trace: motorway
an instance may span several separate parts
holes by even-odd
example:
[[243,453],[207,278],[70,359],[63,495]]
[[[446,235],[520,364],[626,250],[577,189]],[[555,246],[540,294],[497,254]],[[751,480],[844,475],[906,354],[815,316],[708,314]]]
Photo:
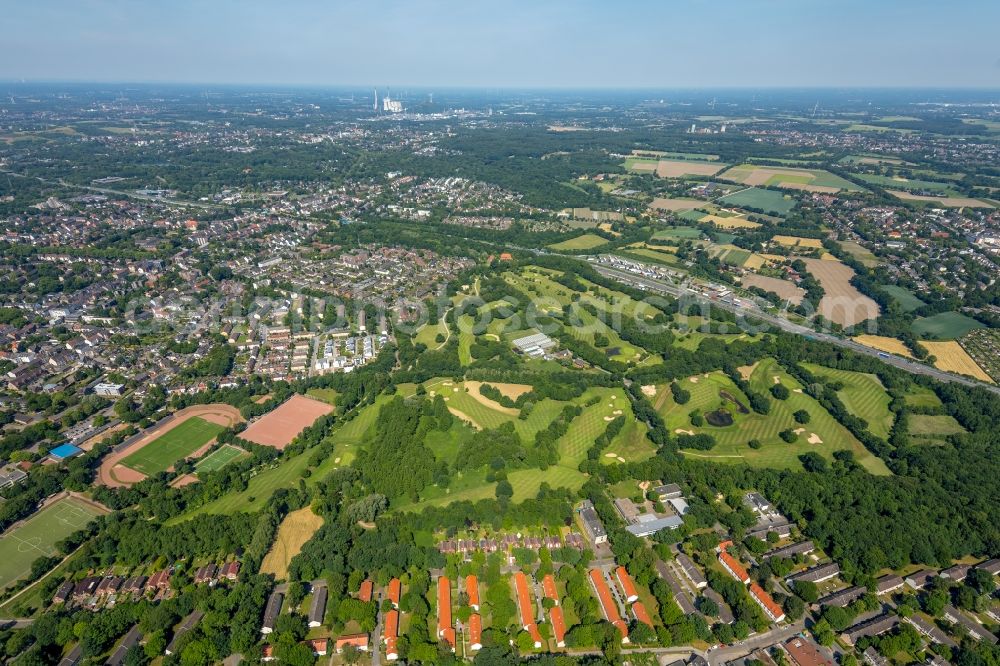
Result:
[[758,319],[774,326],[786,332],[804,336],[876,358],[883,362],[911,373],[929,376],[941,381],[961,384],[966,386],[983,388],[1000,396],[1000,387],[987,384],[925,365],[915,361],[892,355],[883,356],[879,351],[848,339],[822,332],[818,332],[810,328],[790,321],[786,318],[759,310],[755,304],[749,303],[738,305],[708,298],[699,292],[677,284],[632,273],[605,265],[594,263],[593,268],[606,277],[635,285],[648,290],[665,294],[678,298],[684,297],[711,305],[731,312],[739,316]]

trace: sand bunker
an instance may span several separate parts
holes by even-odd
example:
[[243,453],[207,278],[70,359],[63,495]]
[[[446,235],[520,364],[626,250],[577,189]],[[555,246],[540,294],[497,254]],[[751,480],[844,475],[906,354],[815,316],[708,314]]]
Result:
[[697,384],[699,380],[699,379],[697,376],[693,376],[689,378],[689,381],[694,384]]
[[822,444],[823,442],[819,436],[814,433],[810,433],[808,440],[807,440],[809,444]]
[[693,431],[685,429],[684,429],[679,428],[675,429],[675,434],[696,435]]
[[655,385],[642,385],[641,390],[642,394],[648,397],[654,397],[656,394],[656,389]]
[[799,434],[803,434],[801,433],[805,432],[805,429],[800,427],[800,428],[795,429],[793,432],[798,435]]
[[616,458],[617,456],[617,454],[613,452],[610,452],[606,454],[605,453],[605,457],[610,458]]

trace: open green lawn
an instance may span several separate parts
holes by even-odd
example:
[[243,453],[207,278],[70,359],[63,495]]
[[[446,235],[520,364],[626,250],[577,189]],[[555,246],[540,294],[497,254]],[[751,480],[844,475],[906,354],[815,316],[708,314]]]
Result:
[[[830,460],[834,451],[848,449],[853,451],[859,463],[875,474],[889,474],[888,469],[883,462],[866,449],[816,401],[801,391],[799,383],[772,359],[764,359],[755,369],[749,381],[755,390],[766,391],[774,382],[774,376],[793,392],[786,401],[773,400],[769,415],[740,414],[720,397],[720,390],[725,390],[746,406],[749,401],[725,374],[719,371],[682,380],[679,384],[691,393],[691,400],[682,406],[674,403],[666,386],[657,387],[668,394],[656,399],[670,433],[681,430],[714,435],[718,445],[708,451],[685,451],[685,455],[723,462],[743,462],[755,466],[799,469],[798,456],[808,451],[817,451]],[[715,427],[706,424],[701,427],[692,427],[689,415],[694,409],[704,413],[726,405],[734,416],[733,426]],[[788,428],[804,428],[797,442],[788,445],[777,434]],[[791,414],[800,409],[807,411],[812,419],[808,424],[798,425]],[[763,443],[760,449],[752,449],[746,444],[753,438]],[[812,444],[807,441],[812,433],[822,440]]]
[[943,405],[938,397],[931,389],[914,385],[909,389],[904,397],[907,405],[913,407],[939,407]]
[[929,317],[919,318],[915,320],[912,327],[915,334],[919,337],[946,339],[957,339],[976,328],[984,328],[983,324],[972,318],[957,312],[944,312]]
[[437,341],[438,334],[444,338],[448,338],[448,325],[442,317],[435,325],[427,324],[423,325],[415,334],[413,342],[416,344],[423,344],[430,349],[436,349],[441,343]]
[[336,406],[337,391],[330,388],[312,388],[307,390],[306,395],[315,398],[328,404]]
[[195,466],[195,472],[211,472],[219,470],[232,462],[250,456],[247,452],[240,448],[229,444],[225,444],[200,460]]
[[0,537],[0,589],[5,588],[30,573],[32,563],[41,556],[51,557],[57,554],[55,547],[56,543],[85,526],[90,520],[101,513],[96,507],[72,497],[66,497],[51,504],[27,518],[24,522],[10,529]]
[[585,234],[557,243],[547,246],[555,251],[575,251],[592,249],[608,243],[607,239],[595,234]]
[[945,436],[967,432],[951,415],[934,415],[914,414],[909,417],[909,434],[918,441],[928,441],[932,443],[943,443]]
[[902,287],[895,285],[886,285],[881,287],[882,290],[890,295],[900,306],[905,312],[910,312],[924,306],[926,304],[910,291]]
[[778,215],[784,215],[790,212],[796,204],[796,200],[781,193],[765,189],[751,187],[723,197],[719,201],[727,205],[761,210]]
[[893,416],[889,409],[890,397],[875,375],[828,368],[813,364],[801,364],[808,370],[815,375],[841,382],[845,387],[838,392],[838,396],[850,413],[866,420],[869,425],[869,432],[886,440],[890,432],[893,422]]
[[225,429],[222,425],[216,424],[199,417],[191,417],[122,460],[122,464],[137,471],[150,475],[165,471],[178,461],[190,455],[203,446]]

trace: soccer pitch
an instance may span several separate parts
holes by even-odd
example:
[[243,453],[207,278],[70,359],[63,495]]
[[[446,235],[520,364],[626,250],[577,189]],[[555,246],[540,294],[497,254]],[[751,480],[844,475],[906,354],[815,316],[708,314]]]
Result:
[[9,530],[0,537],[0,588],[5,588],[30,572],[32,563],[40,557],[57,555],[55,544],[86,525],[91,519],[102,513],[98,508],[72,497],[67,497],[57,501],[32,515],[23,523]]
[[247,452],[240,448],[227,444],[224,445],[201,460],[195,466],[195,472],[211,472],[219,470],[234,461],[250,455]]
[[188,456],[203,446],[223,430],[224,426],[213,423],[199,417],[191,417],[125,458],[120,462],[125,466],[148,475],[165,471],[176,462]]

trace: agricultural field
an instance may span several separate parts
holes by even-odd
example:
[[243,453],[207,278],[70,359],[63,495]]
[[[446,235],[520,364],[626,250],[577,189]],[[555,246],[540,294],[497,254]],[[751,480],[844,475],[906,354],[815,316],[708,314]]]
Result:
[[55,544],[85,526],[91,519],[108,512],[97,505],[74,497],[68,496],[54,501],[6,531],[0,538],[0,589],[5,588],[30,573],[32,562],[41,557],[51,557],[57,554]]
[[143,446],[123,459],[120,464],[150,476],[167,470],[177,462],[191,455],[215,438],[225,427],[219,424],[210,422],[200,417],[192,416],[151,442]]
[[803,190],[813,192],[834,193],[841,191],[862,191],[861,187],[827,171],[815,169],[790,168],[745,164],[735,166],[720,175],[719,178],[751,186],[769,186]]
[[751,187],[722,197],[719,201],[727,205],[750,209],[759,210],[776,215],[785,215],[793,209],[797,202],[789,196],[770,190]]
[[669,159],[645,157],[628,157],[623,165],[626,170],[638,173],[654,173],[661,178],[680,178],[688,176],[713,176],[727,166],[717,161],[693,161],[682,159]]
[[606,239],[595,234],[585,234],[557,243],[547,246],[551,249],[558,251],[577,251],[593,249],[609,243]]
[[886,176],[870,174],[856,174],[856,177],[868,183],[885,188],[899,189],[914,192],[931,192],[951,196],[961,196],[950,184],[939,182],[904,178],[900,176]]
[[655,232],[650,238],[654,240],[665,240],[670,241],[688,239],[692,240],[703,238],[702,230],[694,227],[670,227],[665,229],[661,229]]
[[931,207],[938,207],[949,208],[954,207],[963,208],[967,207],[972,208],[995,208],[998,204],[989,200],[978,199],[961,196],[953,196],[943,197],[920,195],[898,190],[885,190],[890,194],[903,201],[928,204]]
[[950,340],[946,341],[921,341],[921,345],[926,348],[930,355],[935,357],[934,366],[944,371],[970,376],[985,382],[993,383],[993,379],[982,369],[957,341]]
[[213,472],[218,470],[235,461],[249,456],[249,453],[238,447],[229,444],[225,444],[203,458],[195,465],[195,472]]
[[892,297],[906,313],[916,310],[926,304],[910,291],[902,287],[895,285],[885,285],[880,288]]
[[893,420],[893,416],[889,409],[891,399],[879,380],[875,375],[833,369],[813,364],[802,364],[805,368],[815,375],[844,384],[836,394],[851,413],[868,421],[870,433],[886,440],[891,431]]
[[786,247],[796,247],[808,249],[823,249],[822,239],[813,238],[806,238],[794,236],[778,235],[772,236],[772,241]]
[[703,206],[706,202],[694,199],[672,198],[667,198],[657,197],[649,205],[650,208],[661,211],[680,211],[691,210]]
[[[747,399],[727,375],[719,371],[690,377],[677,383],[692,395],[688,403],[681,405],[674,402],[667,385],[658,386],[654,404],[672,434],[710,434],[717,440],[716,446],[709,451],[685,450],[684,455],[722,462],[743,462],[752,466],[800,469],[798,455],[814,450],[830,460],[834,451],[845,449],[852,450],[860,464],[874,474],[889,474],[883,461],[866,449],[815,400],[802,392],[802,386],[772,359],[764,359],[753,368],[749,382],[756,391],[768,391],[776,382],[785,385],[791,392],[787,400],[772,400],[771,412],[766,416],[749,411]],[[708,413],[724,407],[734,422],[726,426],[713,426],[706,423],[699,427],[691,424],[691,412]],[[784,442],[777,434],[786,429],[799,430],[798,440],[791,444]],[[797,424],[791,414],[801,409],[809,413],[811,421],[804,425]],[[759,449],[750,448],[747,443],[754,438],[762,443]],[[722,396],[724,391],[731,399]]]
[[289,513],[279,526],[275,541],[262,561],[260,573],[274,575],[276,580],[282,580],[288,575],[288,567],[292,559],[301,551],[302,547],[322,525],[324,521],[322,517],[314,514],[310,506]]
[[853,340],[858,343],[887,353],[895,354],[906,357],[912,357],[912,354],[907,346],[901,340],[891,337],[865,334],[865,335],[854,336]]
[[972,318],[957,312],[946,312],[927,317],[917,318],[913,324],[913,331],[917,336],[951,340],[959,338],[965,335],[973,329],[983,328],[983,324]]
[[870,268],[878,265],[879,261],[876,255],[855,241],[838,241],[838,243],[843,250],[852,256],[864,266]]
[[805,296],[805,291],[794,283],[788,280],[755,274],[747,274],[742,277],[742,286],[747,287],[757,287],[766,291],[775,293],[781,298],[790,302],[794,305],[800,304]]
[[838,260],[829,260],[810,258],[802,258],[808,271],[819,281],[825,293],[819,304],[819,313],[828,320],[843,326],[851,326],[866,320],[875,318],[881,313],[877,303],[857,290],[850,282],[855,274],[853,269]]

